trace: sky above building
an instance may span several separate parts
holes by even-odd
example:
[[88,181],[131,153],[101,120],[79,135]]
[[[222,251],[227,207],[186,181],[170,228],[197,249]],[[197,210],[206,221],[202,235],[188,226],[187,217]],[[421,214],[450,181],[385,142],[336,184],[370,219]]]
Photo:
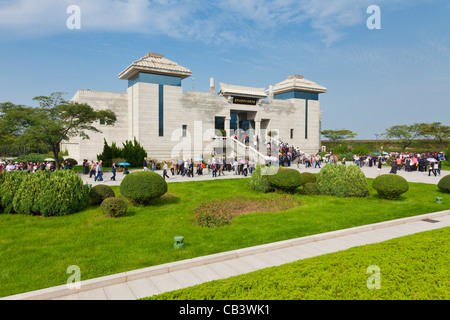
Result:
[[[0,101],[33,106],[33,97],[64,91],[68,100],[80,89],[117,92],[126,92],[127,82],[118,78],[118,74],[149,51],[163,53],[166,58],[192,70],[192,76],[182,81],[184,90],[209,91],[210,77],[215,78],[217,93],[219,82],[265,89],[284,80],[290,75],[299,74],[327,88],[328,92],[320,95],[322,118],[322,129],[347,129],[357,132],[360,139],[375,139],[375,135],[394,125],[438,121],[450,126],[450,2],[446,0],[244,0],[179,0],[95,0],[0,0]],[[379,23],[380,30],[369,28],[368,23]],[[380,15],[367,9],[374,5],[378,6]]]

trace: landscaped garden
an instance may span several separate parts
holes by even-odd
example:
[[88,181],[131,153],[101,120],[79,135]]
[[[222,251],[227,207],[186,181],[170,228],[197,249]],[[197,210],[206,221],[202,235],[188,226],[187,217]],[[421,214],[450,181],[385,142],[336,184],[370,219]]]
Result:
[[[363,179],[355,172],[348,175],[358,178],[363,192],[358,192],[349,186],[345,191],[354,196],[324,195],[304,195],[303,190],[307,184],[315,186],[314,190],[333,190],[332,185],[326,187],[318,174],[317,182],[303,174],[299,187],[287,177],[289,191],[263,192],[252,189],[248,179],[230,179],[173,183],[152,189],[150,193],[151,198],[145,198],[139,191],[131,175],[127,176],[128,183],[112,188],[115,198],[106,190],[95,190],[106,199],[119,199],[106,204],[103,198],[93,202],[92,188],[90,194],[92,203],[80,211],[67,215],[56,216],[39,213],[40,208],[37,204],[42,203],[43,213],[50,204],[52,184],[45,184],[48,190],[46,202],[27,203],[24,196],[12,201],[12,208],[34,208],[29,214],[0,213],[0,296],[4,296],[65,284],[69,275],[65,272],[70,265],[78,265],[83,280],[195,257],[346,228],[410,216],[450,209],[450,194],[440,191],[436,185],[409,183],[407,192],[403,192],[394,200],[383,199],[376,190],[372,188],[373,179]],[[209,205],[221,210],[227,222],[206,226],[202,221],[215,221],[208,218],[217,214],[216,210],[207,210]],[[184,249],[175,250],[173,245],[175,236],[184,236]],[[41,198],[23,185],[23,192],[29,192],[30,197]],[[277,177],[267,177],[269,183],[278,184]],[[210,213],[199,222],[199,210],[203,212]],[[436,197],[442,197],[443,204],[436,203]],[[69,186],[59,185],[61,192]],[[124,201],[127,206],[125,211],[122,205]],[[147,182],[152,185],[153,177]],[[263,176],[261,183],[267,182]],[[265,203],[263,207],[256,204]],[[333,175],[334,170],[327,173]],[[344,179],[337,182],[345,183]]]
[[[275,267],[267,268],[246,274],[206,283],[149,297],[143,300],[320,300],[370,300],[374,299],[393,300],[448,300],[450,293],[448,271],[450,251],[450,227],[449,227],[393,239],[380,243],[351,248],[346,250],[305,259]],[[377,281],[372,278],[373,272],[368,266],[377,266],[379,271],[378,288],[374,286]]]

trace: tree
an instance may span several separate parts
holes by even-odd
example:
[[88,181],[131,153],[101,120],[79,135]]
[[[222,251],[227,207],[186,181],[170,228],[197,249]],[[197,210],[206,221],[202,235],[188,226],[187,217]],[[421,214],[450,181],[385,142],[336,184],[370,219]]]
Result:
[[334,146],[345,140],[353,138],[357,136],[357,133],[354,132],[349,130],[343,129],[339,130],[326,130],[321,132],[322,135],[332,142]]
[[383,135],[385,138],[390,139],[394,138],[399,140],[402,148],[402,152],[408,147],[410,146],[413,141],[423,135],[423,124],[415,123],[411,125],[399,125],[393,126],[387,129]]
[[2,114],[0,129],[10,133],[16,130],[22,130],[24,135],[33,139],[37,142],[43,142],[51,148],[56,163],[56,167],[59,168],[59,164],[58,155],[61,142],[67,140],[75,136],[79,136],[83,139],[89,139],[87,132],[89,131],[102,133],[99,129],[92,124],[102,119],[108,126],[114,124],[117,119],[115,113],[109,110],[95,110],[87,104],[81,104],[67,101],[63,99],[63,93],[53,93],[49,96],[40,96],[32,99],[39,102],[39,107],[34,108],[14,105],[8,102],[0,104],[0,110]]
[[422,133],[425,138],[432,139],[436,140],[440,145],[441,149],[442,152],[443,150],[443,144],[444,140],[450,139],[450,126],[446,126],[439,122],[434,122],[430,124],[424,123],[422,123],[421,126]]

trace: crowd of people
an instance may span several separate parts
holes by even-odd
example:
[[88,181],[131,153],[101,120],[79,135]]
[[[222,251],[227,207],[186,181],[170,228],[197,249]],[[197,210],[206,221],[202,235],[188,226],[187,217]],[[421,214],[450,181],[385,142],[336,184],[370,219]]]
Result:
[[[42,161],[30,162],[32,161],[21,162],[9,160],[10,161],[0,158],[0,172],[11,172],[15,171],[26,172],[35,172],[39,170],[52,172],[56,170],[55,162],[51,161]],[[72,170],[72,166],[70,162],[65,161],[61,164],[61,168],[68,170]]]
[[[393,153],[380,155],[376,154],[370,155],[354,155],[353,159],[339,158],[331,153],[322,157],[318,154],[312,155],[302,153],[299,149],[279,141],[269,141],[267,145],[267,155],[276,154],[271,159],[277,161],[280,166],[291,167],[294,163],[299,170],[301,165],[305,168],[319,168],[323,165],[329,163],[346,165],[350,162],[360,167],[377,167],[380,175],[383,164],[391,165],[390,173],[395,174],[399,171],[412,172],[428,172],[428,176],[441,174],[442,162],[445,158],[443,153]],[[216,156],[206,161],[200,158],[194,159],[182,159],[159,163],[145,158],[143,162],[143,170],[148,171],[158,171],[162,169],[164,179],[170,179],[169,171],[172,176],[190,177],[208,175],[214,177],[223,176],[229,174],[247,176],[252,174],[255,169],[256,162],[252,159]],[[40,169],[52,172],[56,169],[54,161],[38,162],[22,162],[0,159],[0,172],[24,171],[29,172],[35,172]],[[85,159],[82,166],[84,175],[88,175],[96,181],[103,181],[103,166],[102,161],[89,161]],[[113,163],[111,169],[112,176],[109,180],[116,181],[117,164]],[[64,161],[60,166],[64,169],[72,169],[70,162]]]

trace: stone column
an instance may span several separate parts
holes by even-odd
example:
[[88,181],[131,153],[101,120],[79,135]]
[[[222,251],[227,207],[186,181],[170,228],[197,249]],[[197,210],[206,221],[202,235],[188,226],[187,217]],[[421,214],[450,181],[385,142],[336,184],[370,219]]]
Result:
[[231,135],[230,128],[231,117],[226,117],[225,120],[225,126],[226,136],[229,137]]

